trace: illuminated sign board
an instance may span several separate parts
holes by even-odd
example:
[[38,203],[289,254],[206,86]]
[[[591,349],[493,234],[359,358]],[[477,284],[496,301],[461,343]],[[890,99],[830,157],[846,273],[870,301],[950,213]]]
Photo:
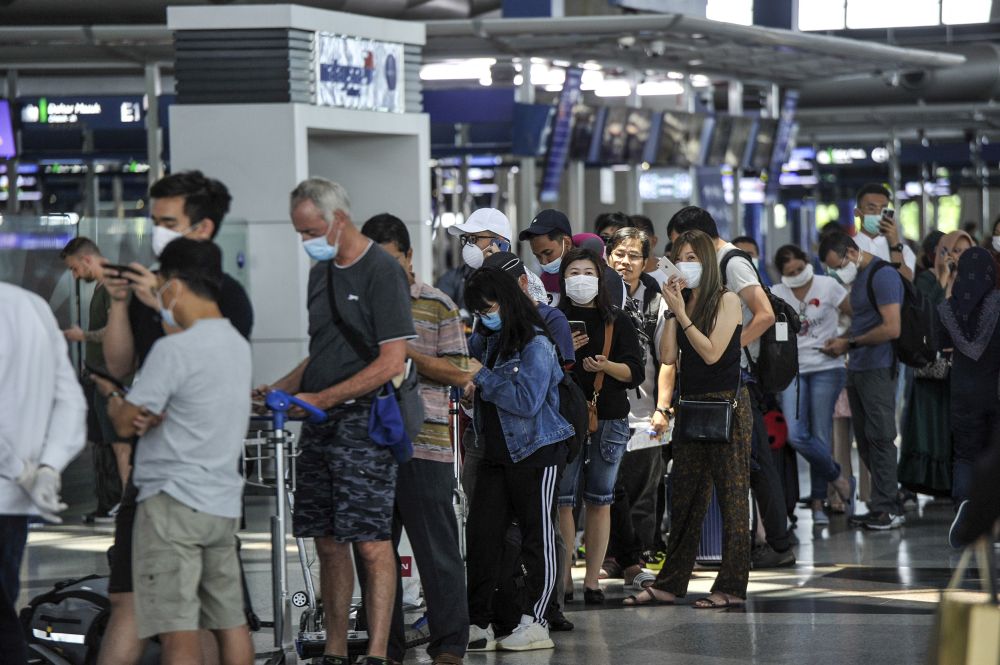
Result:
[[92,128],[113,128],[134,127],[141,128],[143,124],[143,101],[141,97],[123,97],[53,98],[42,97],[21,101],[21,121],[25,126],[42,125],[82,124]]
[[403,44],[392,43],[320,32],[317,36],[317,84],[316,99],[318,105],[363,110],[370,110],[400,113],[405,112],[403,53]]

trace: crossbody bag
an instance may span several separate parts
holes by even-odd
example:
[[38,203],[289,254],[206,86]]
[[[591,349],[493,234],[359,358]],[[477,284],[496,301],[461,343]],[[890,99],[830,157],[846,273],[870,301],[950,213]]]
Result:
[[[678,440],[709,444],[718,443],[731,443],[735,421],[735,411],[737,407],[740,389],[742,385],[742,375],[739,371],[737,384],[733,400],[715,399],[706,399],[698,400],[685,398],[683,395],[679,398],[673,440]],[[682,352],[678,349],[678,384],[681,374],[681,358]]]

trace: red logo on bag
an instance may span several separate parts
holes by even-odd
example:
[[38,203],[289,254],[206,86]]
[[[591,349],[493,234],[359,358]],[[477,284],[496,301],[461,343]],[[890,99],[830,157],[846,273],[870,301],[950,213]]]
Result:
[[400,573],[401,577],[412,577],[412,557],[408,556],[400,556]]

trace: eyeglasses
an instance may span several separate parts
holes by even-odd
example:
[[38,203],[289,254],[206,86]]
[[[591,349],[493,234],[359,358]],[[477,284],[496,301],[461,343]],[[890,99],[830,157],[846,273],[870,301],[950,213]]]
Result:
[[476,244],[482,240],[492,240],[493,236],[482,235],[472,234],[463,234],[459,236],[460,245],[464,246],[470,244]]
[[634,263],[639,262],[644,260],[644,258],[641,254],[635,253],[628,253],[624,251],[617,250],[611,253],[612,258],[619,260],[627,260]]
[[475,313],[481,317],[483,317],[487,315],[495,312],[499,310],[499,302],[484,310],[477,310]]

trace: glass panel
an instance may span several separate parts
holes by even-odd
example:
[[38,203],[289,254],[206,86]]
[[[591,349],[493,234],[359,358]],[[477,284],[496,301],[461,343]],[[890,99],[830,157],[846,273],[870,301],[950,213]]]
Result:
[[752,25],[753,21],[753,0],[708,0],[706,10],[706,17],[713,20],[734,23],[744,25]]
[[942,11],[943,24],[989,23],[990,18],[992,0],[943,0]]
[[940,0],[882,0],[875,2],[868,0],[848,0],[847,9],[847,28],[854,29],[938,25],[939,21]]
[[845,7],[844,0],[799,0],[799,29],[803,31],[818,30],[842,30],[845,26]]

